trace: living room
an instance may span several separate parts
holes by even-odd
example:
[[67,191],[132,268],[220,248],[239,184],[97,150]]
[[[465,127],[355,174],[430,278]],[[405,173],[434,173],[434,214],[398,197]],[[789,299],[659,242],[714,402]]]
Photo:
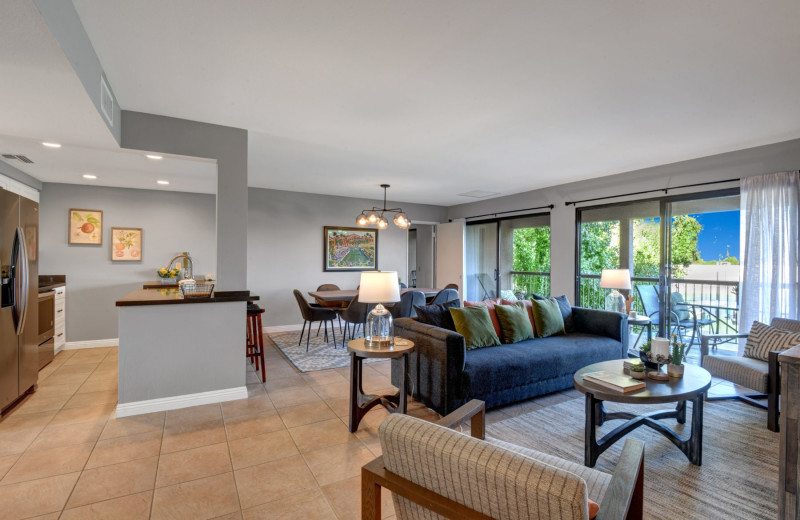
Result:
[[[751,322],[798,318],[796,278],[774,298],[754,295],[753,265],[730,266],[747,252],[756,187],[778,187],[777,174],[795,178],[800,164],[800,99],[795,95],[798,6],[784,1],[768,7],[747,3],[574,5],[514,2],[499,6],[448,1],[412,4],[235,2],[236,9],[220,3],[25,0],[2,5],[0,187],[39,202],[38,275],[65,276],[65,338],[32,387],[0,419],[0,505],[10,518],[144,518],[358,518],[362,513],[362,467],[386,452],[378,427],[398,405],[375,406],[352,427],[356,374],[368,392],[393,395],[404,380],[399,362],[366,360],[357,375],[339,322],[306,325],[292,290],[298,290],[310,306],[321,302],[309,293],[327,283],[354,294],[364,278],[361,270],[327,269],[325,227],[354,228],[361,210],[387,209],[388,226],[377,231],[375,269],[394,272],[409,291],[457,285],[459,305],[488,299],[513,308],[509,300],[565,295],[583,329],[531,341],[560,346],[564,358],[535,361],[559,367],[552,386],[532,387],[509,368],[490,383],[514,387],[501,404],[472,371],[479,356],[500,358],[513,348],[496,328],[498,347],[464,351],[466,364],[453,388],[409,375],[407,416],[435,422],[474,399],[484,400],[486,438],[565,460],[588,491],[570,516],[581,517],[607,476],[624,467],[623,441],[644,441],[644,517],[773,518],[778,514],[779,442],[777,404],[765,411],[740,400],[712,400],[716,397],[773,393],[735,382],[717,358],[742,359],[746,343],[712,338],[713,333],[747,333]],[[174,379],[208,386],[136,400],[143,413],[124,416],[126,320],[146,307],[118,306],[127,295],[159,282],[157,272],[186,251],[179,276],[214,284],[220,300],[204,305],[150,307],[153,335],[189,333],[196,323],[173,317],[174,308],[242,308],[251,300],[260,307],[263,365],[252,357],[234,384],[212,385],[227,356],[240,364],[246,331],[232,326],[235,347],[176,369]],[[584,457],[588,394],[573,378],[581,367],[621,356],[674,331],[687,344],[685,385],[702,369],[711,378],[703,398],[661,419],[677,437],[642,427],[607,445],[590,465]],[[535,268],[514,263],[513,231],[539,228],[548,235]],[[417,344],[409,358],[413,372],[433,345],[405,317],[395,319],[396,335]],[[617,330],[601,357],[569,356],[580,335],[604,334]],[[697,220],[690,260],[676,261],[676,216]],[[87,227],[100,241],[78,243],[66,232],[76,211],[99,210]],[[119,228],[139,234],[140,246],[124,263],[114,257]],[[409,506],[383,490],[382,518],[415,518]],[[606,225],[605,251],[591,259],[585,240],[593,225]],[[698,407],[705,412],[701,465],[693,427]],[[629,270],[627,282],[616,288],[602,280],[608,269]],[[603,308],[634,312],[623,325],[603,321]],[[630,298],[620,310],[604,300],[615,290]],[[412,234],[390,218],[401,208],[411,221]],[[598,438],[621,423],[598,416]],[[647,305],[646,287],[660,287],[655,310]],[[456,388],[459,393],[445,408],[436,395]],[[727,215],[721,228],[703,219],[713,212]],[[459,431],[476,433],[477,422],[462,421]],[[423,254],[416,241],[424,230],[430,245]],[[488,517],[514,517],[490,511],[470,503]],[[606,398],[610,412],[629,409]],[[238,399],[220,397],[234,386]]]

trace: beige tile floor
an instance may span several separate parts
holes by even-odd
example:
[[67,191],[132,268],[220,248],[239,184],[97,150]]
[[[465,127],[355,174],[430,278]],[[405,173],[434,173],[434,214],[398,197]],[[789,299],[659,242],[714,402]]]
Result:
[[[40,372],[39,389],[0,421],[0,513],[3,519],[188,519],[358,519],[360,467],[381,453],[376,430],[388,412],[378,407],[366,415],[355,435],[347,429],[349,368],[300,374],[274,347],[267,352],[268,382],[262,385],[250,366],[247,371],[249,399],[119,419],[115,419],[118,353],[116,347],[61,352],[52,363]],[[490,411],[487,417],[488,424],[581,396],[575,390],[568,390]],[[395,390],[389,382],[389,361],[365,364],[364,383],[366,390],[387,393]],[[432,420],[439,418],[437,414],[412,400],[409,414]],[[387,493],[383,501],[386,518],[394,518],[392,505]]]

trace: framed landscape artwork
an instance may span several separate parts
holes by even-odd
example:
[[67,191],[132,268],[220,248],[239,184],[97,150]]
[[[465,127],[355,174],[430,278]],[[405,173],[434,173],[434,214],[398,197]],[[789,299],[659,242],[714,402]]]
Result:
[[324,226],[324,271],[354,271],[377,270],[377,250],[378,230],[357,228]]
[[89,245],[102,245],[103,229],[103,210],[77,209],[69,209],[68,240],[68,244]]
[[142,228],[131,228],[111,227],[111,260],[115,262],[138,262],[142,260],[143,232]]

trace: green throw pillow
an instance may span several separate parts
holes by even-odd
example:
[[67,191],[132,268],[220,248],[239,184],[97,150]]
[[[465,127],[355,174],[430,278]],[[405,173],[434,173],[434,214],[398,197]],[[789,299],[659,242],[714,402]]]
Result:
[[489,314],[488,308],[484,306],[473,306],[475,307],[454,308],[450,308],[451,315],[455,324],[456,332],[464,336],[467,350],[491,346],[496,346],[500,344]]
[[545,300],[540,300],[532,299],[532,309],[537,337],[542,338],[560,334],[565,334],[565,327],[563,317],[560,310],[558,302],[555,298],[551,297]]
[[504,343],[515,343],[529,339],[533,339],[533,329],[528,314],[527,310],[523,302],[517,302],[510,305],[495,305],[495,309],[500,323]]

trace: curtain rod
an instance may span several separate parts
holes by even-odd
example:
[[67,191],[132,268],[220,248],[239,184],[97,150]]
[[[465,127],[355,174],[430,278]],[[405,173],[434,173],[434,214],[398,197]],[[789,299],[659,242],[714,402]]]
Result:
[[522,209],[517,210],[513,210],[491,213],[473,216],[465,217],[465,219],[469,219],[485,217],[492,216],[497,217],[495,216],[511,213],[515,213],[543,209],[547,209],[552,210],[555,206],[552,204],[549,205]]
[[580,203],[596,201],[629,196],[636,195],[660,192],[666,194],[671,190],[684,188],[704,186],[738,181],[742,180],[739,178],[734,178],[732,179],[683,185],[657,189],[648,190],[617,195],[593,198],[575,201],[565,201],[566,206],[579,204]]

